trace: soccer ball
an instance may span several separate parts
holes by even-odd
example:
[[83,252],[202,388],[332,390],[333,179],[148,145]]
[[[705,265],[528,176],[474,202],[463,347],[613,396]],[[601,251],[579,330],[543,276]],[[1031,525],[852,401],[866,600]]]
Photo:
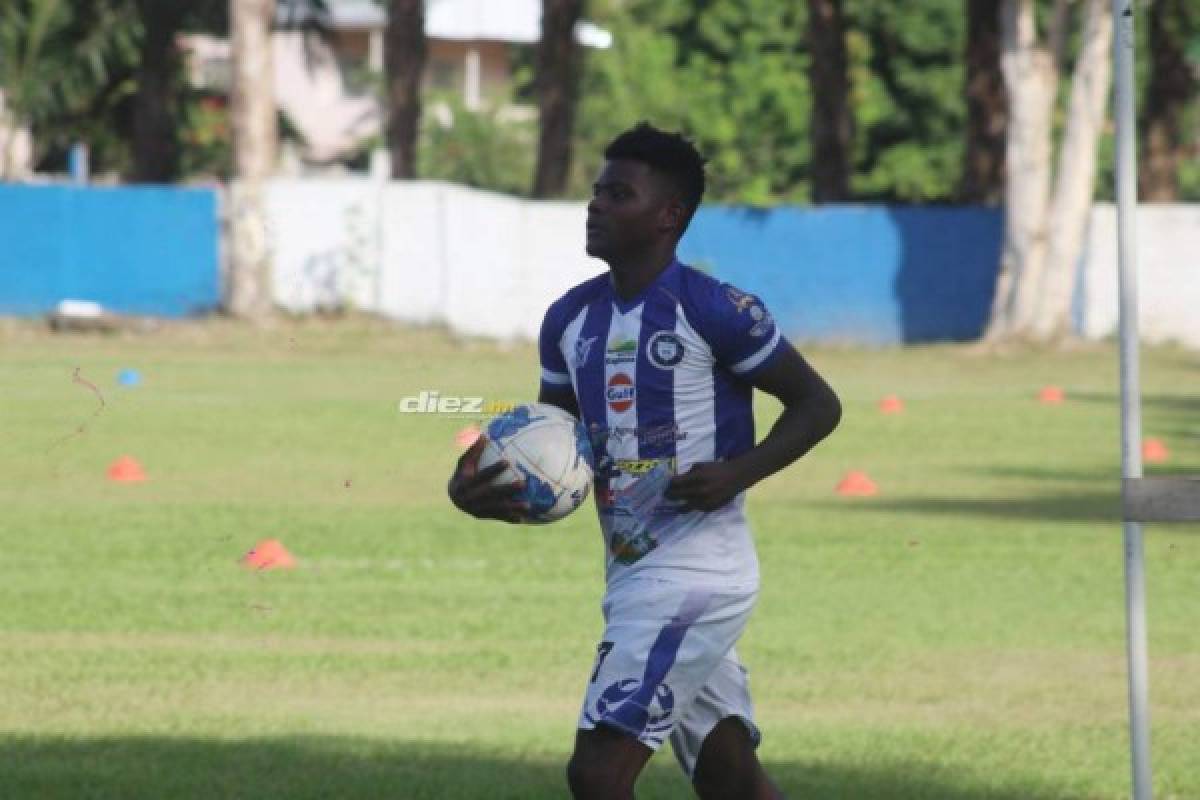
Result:
[[524,479],[525,488],[521,498],[529,504],[529,511],[523,522],[535,524],[549,523],[565,517],[581,505],[588,495],[593,476],[592,451],[586,430],[582,423],[570,414],[555,406],[542,403],[533,403],[518,406],[492,419],[483,432],[486,443],[479,459],[479,469],[484,469],[500,460],[506,461],[510,466],[495,479],[497,486]]

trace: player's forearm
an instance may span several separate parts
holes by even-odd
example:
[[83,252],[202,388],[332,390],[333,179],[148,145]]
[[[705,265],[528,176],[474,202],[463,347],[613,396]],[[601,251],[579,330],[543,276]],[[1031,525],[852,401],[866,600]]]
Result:
[[785,468],[807,453],[836,428],[841,418],[841,407],[836,395],[830,390],[827,395],[816,396],[804,402],[786,406],[765,438],[757,446],[733,460],[742,476],[743,489],[748,488],[769,476]]

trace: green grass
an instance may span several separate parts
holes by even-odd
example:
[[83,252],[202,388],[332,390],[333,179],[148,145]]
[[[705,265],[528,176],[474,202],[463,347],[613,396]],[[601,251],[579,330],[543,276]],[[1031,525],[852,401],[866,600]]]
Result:
[[[601,622],[602,550],[590,510],[545,529],[478,524],[452,511],[443,495],[462,418],[397,413],[397,401],[424,388],[503,401],[531,398],[538,375],[533,347],[505,348],[355,320],[248,328],[221,322],[171,327],[150,336],[51,336],[24,324],[0,328],[0,796],[18,798],[531,798],[564,796],[562,773]],[[1129,792],[1116,355],[1109,345],[984,356],[964,347],[808,351],[847,406],[842,428],[807,459],[754,489],[749,507],[764,571],[761,601],[740,649],[750,668],[765,739],[761,756],[791,797],[995,800],[1128,797]],[[1153,754],[1158,798],[1200,798],[1200,541],[1196,525],[1147,528]],[[1160,348],[1144,353],[1145,432],[1166,439],[1173,458],[1161,471],[1200,474],[1200,356]],[[280,538],[301,562],[292,572],[248,573],[235,563],[256,541]],[[653,760],[639,787],[640,798],[688,797],[688,787],[666,752]],[[831,489],[848,469],[865,469],[882,489],[875,499],[838,498]],[[138,457],[151,479],[142,485],[110,484],[104,468],[122,453]],[[1064,386],[1069,400],[1052,408],[1033,399],[1047,382]],[[882,416],[875,405],[889,391],[906,399],[904,415]],[[142,387],[119,388],[116,373],[127,366],[142,371]],[[765,426],[776,410],[765,400],[758,411]],[[105,400],[71,377],[75,366]]]

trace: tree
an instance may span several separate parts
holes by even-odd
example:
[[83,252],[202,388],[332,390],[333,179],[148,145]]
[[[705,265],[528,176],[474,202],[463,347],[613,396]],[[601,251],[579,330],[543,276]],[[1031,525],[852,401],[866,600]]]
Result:
[[275,0],[230,0],[229,8],[233,58],[232,112],[235,178],[231,188],[230,230],[231,254],[229,309],[233,314],[254,319],[267,315],[272,308],[270,263],[263,182],[274,170],[278,134],[276,109],[273,88],[273,68],[270,33],[275,11]]
[[1005,132],[1007,124],[1007,100],[1001,67],[1000,0],[964,0],[967,28],[965,51],[965,94],[967,101],[966,142],[962,176],[958,198],[963,203],[995,205],[1002,202],[1005,182]]
[[176,177],[178,166],[178,89],[176,77],[181,67],[175,37],[187,12],[186,4],[166,3],[155,0],[136,0],[136,6],[144,28],[141,44],[133,118],[133,180],[141,182],[167,182]]
[[849,102],[850,91],[845,31],[845,20],[841,0],[808,0],[807,42],[809,50],[809,78],[813,99],[810,121],[812,157],[812,200],[818,203],[845,201],[850,197],[850,179],[854,121]]
[[876,202],[899,203],[949,202],[958,188],[963,161],[965,113],[961,44],[964,38],[965,21],[960,0],[924,0],[918,3],[896,3],[889,0],[857,0],[847,7],[850,16],[848,40],[857,131],[852,188],[855,198]]
[[572,173],[575,190],[582,195],[590,185],[602,148],[615,134],[644,118],[664,128],[685,131],[709,159],[709,199],[758,206],[809,200],[809,121],[811,95],[806,74],[808,59],[804,46],[804,6],[772,0],[594,0],[588,15],[614,34],[614,46],[586,58],[577,145],[583,161]]
[[1152,202],[1171,202],[1179,199],[1179,169],[1185,159],[1196,150],[1196,128],[1200,126],[1196,108],[1200,93],[1200,84],[1188,61],[1186,50],[1188,33],[1200,22],[1200,14],[1191,0],[1157,0],[1150,4],[1148,12],[1148,42],[1150,75],[1141,109],[1139,142],[1142,150],[1139,178],[1141,199]]
[[[124,0],[8,0],[0,5],[0,89],[4,94],[6,112],[11,129],[26,127],[33,131],[33,163],[40,163],[53,148],[64,152],[71,142],[82,139],[93,144],[93,163],[104,161],[95,155],[108,156],[107,149],[115,140],[112,119],[126,98],[127,87],[136,62],[136,22]],[[11,141],[4,141],[0,147],[0,179],[8,175]]]
[[140,22],[138,65],[136,75],[136,91],[133,99],[131,132],[132,154],[131,180],[142,182],[168,182],[180,177],[181,145],[180,138],[187,92],[182,83],[182,60],[176,37],[184,30],[196,31],[223,32],[228,26],[228,0],[193,0],[187,3],[174,3],[157,0],[133,0],[132,5]]
[[1057,91],[1072,16],[1069,0],[1056,0],[1047,42],[1039,40],[1033,0],[1004,0],[1002,16],[1003,45],[1002,66],[1011,107],[1006,156],[1005,237],[992,314],[985,338],[992,341],[1009,338],[1054,339],[1068,334],[1076,268],[1094,189],[1098,140],[1104,123],[1110,78],[1112,21],[1108,0],[1083,0],[1083,26],[1071,81],[1065,128],[1059,149],[1057,170],[1052,170],[1053,122]]
[[535,76],[539,110],[539,132],[537,157],[532,194],[541,198],[562,195],[566,189],[572,154],[571,147],[578,95],[581,54],[581,49],[575,37],[575,27],[584,12],[584,0],[542,0],[541,35],[537,49]]
[[396,179],[413,179],[417,173],[417,147],[421,109],[420,85],[426,59],[424,0],[389,0],[385,44],[385,69],[387,77],[387,136],[391,157],[392,177]]

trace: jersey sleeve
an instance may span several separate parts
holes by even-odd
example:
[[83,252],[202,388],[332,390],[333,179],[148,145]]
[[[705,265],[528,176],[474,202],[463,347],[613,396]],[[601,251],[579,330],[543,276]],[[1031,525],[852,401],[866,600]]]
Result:
[[750,378],[764,367],[782,347],[783,338],[772,316],[758,296],[744,292],[728,283],[715,285],[709,300],[709,343],[716,361],[739,377]]
[[571,385],[571,379],[561,347],[561,340],[565,330],[566,322],[561,301],[551,305],[544,316],[539,336],[539,351],[541,370],[541,385],[553,389]]

